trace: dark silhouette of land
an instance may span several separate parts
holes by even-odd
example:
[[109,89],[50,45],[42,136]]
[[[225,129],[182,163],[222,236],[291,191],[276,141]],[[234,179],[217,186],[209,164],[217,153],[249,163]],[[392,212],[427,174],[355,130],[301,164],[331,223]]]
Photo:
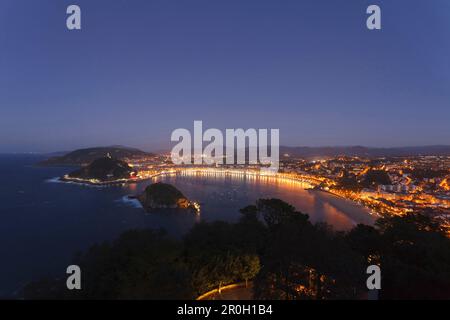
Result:
[[86,165],[91,163],[95,160],[99,158],[103,158],[109,154],[113,158],[121,160],[125,159],[130,160],[141,158],[147,156],[153,155],[138,149],[125,147],[121,146],[111,146],[109,147],[97,147],[84,149],[80,149],[73,151],[61,156],[57,156],[51,157],[39,163],[39,165],[50,166],[73,166]]

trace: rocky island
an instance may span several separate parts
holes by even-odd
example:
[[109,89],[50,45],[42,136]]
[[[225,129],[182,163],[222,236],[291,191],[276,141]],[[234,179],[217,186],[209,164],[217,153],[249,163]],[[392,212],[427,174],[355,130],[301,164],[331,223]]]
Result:
[[112,158],[109,154],[107,156],[95,160],[90,164],[72,172],[64,176],[61,180],[82,183],[97,184],[101,184],[122,183],[132,181],[136,178],[138,172],[124,161]]
[[135,197],[139,200],[144,209],[148,212],[151,212],[158,209],[167,209],[184,210],[191,211],[197,213],[200,211],[200,207],[198,203],[191,201],[184,196],[182,192],[175,187],[169,184],[158,182],[148,186],[143,193]]

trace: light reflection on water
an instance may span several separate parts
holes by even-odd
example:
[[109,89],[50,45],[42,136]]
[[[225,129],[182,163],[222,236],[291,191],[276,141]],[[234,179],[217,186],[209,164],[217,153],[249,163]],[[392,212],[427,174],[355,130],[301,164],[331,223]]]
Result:
[[154,180],[172,183],[191,199],[200,202],[202,206],[200,215],[162,212],[145,213],[136,201],[128,201],[127,195],[140,193],[151,181],[121,186],[96,187],[71,183],[56,183],[54,178],[69,173],[73,168],[32,166],[41,158],[33,156],[0,156],[0,175],[6,183],[0,184],[0,257],[4,263],[0,264],[0,296],[8,296],[32,279],[61,274],[71,262],[75,252],[85,250],[93,244],[117,238],[125,230],[140,228],[165,228],[171,235],[180,237],[191,229],[198,220],[207,221],[221,220],[233,222],[240,218],[239,209],[254,202],[258,199],[271,197],[280,198],[290,203],[302,212],[309,213],[312,221],[325,221],[331,224],[337,229],[348,229],[356,222],[372,223],[371,219],[366,210],[352,203],[323,192],[304,190],[309,185],[287,179],[229,174],[200,174],[189,173],[159,178]]
[[238,210],[249,204],[253,204],[258,198],[279,198],[295,206],[299,211],[309,214],[312,222],[326,222],[338,230],[348,230],[358,223],[373,224],[373,219],[368,210],[359,205],[325,192],[305,189],[312,186],[307,183],[288,179],[284,179],[268,176],[261,176],[249,174],[233,174],[221,172],[204,172],[184,171],[179,173],[154,178],[151,182],[166,182],[174,185],[184,193],[188,198],[200,202],[202,206],[201,219],[208,221],[216,220],[237,221],[240,216]]

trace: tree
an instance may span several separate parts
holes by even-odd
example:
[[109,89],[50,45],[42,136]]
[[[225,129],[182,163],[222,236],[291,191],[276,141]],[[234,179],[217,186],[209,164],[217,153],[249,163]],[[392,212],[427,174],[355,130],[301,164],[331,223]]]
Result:
[[258,209],[255,205],[249,205],[239,210],[241,214],[243,214],[244,217],[252,218],[256,218],[257,217]]
[[287,203],[282,200],[273,198],[271,199],[259,199],[256,205],[258,212],[262,213],[264,219],[267,225],[271,228],[276,226],[280,224],[292,222],[298,222],[306,224],[309,223],[309,216],[300,212],[297,212],[293,206]]
[[430,217],[420,214],[411,213],[401,217],[397,216],[381,218],[376,223],[382,235],[383,245],[381,249],[381,265],[383,277],[383,289],[380,293],[381,299],[450,299],[450,240],[437,221]]
[[379,230],[374,227],[361,224],[359,224],[351,230],[346,234],[345,239],[349,245],[351,249],[360,254],[364,257],[367,262],[372,263],[379,263],[379,257],[382,247],[382,238],[380,234]]
[[371,187],[381,185],[389,185],[392,183],[390,178],[387,172],[383,170],[378,170],[370,169],[365,175],[364,179],[361,184],[365,187]]
[[65,282],[57,279],[45,282],[36,282],[29,285],[24,291],[25,297],[34,298],[38,295],[61,299],[191,299],[195,297],[195,293],[190,284],[190,275],[186,266],[180,257],[182,247],[179,242],[168,238],[164,233],[151,230],[133,230],[123,233],[115,242],[92,246],[87,252],[76,258],[74,264],[79,265],[82,271],[82,277],[83,289],[68,291],[65,287]]
[[238,256],[238,265],[239,263],[237,270],[238,276],[246,282],[246,287],[248,287],[248,280],[253,278],[259,273],[260,269],[260,260],[258,256],[254,255],[240,255],[242,256]]
[[242,220],[236,224],[232,224],[224,222],[204,223],[199,223],[185,236],[184,241],[185,246],[183,254],[192,273],[192,280],[193,286],[198,294],[201,294],[217,287],[220,289],[224,284],[228,284],[240,280],[248,280],[254,277],[259,271],[259,259],[256,252],[260,250],[264,241],[264,227],[257,219],[253,219],[248,216],[244,216]]
[[363,261],[362,257],[354,253],[345,242],[341,234],[333,232],[327,225],[297,225],[289,223],[278,226],[271,234],[269,245],[262,261],[263,267],[255,282],[255,293],[257,298],[268,299],[310,299],[355,298],[360,291],[360,285],[363,274]]

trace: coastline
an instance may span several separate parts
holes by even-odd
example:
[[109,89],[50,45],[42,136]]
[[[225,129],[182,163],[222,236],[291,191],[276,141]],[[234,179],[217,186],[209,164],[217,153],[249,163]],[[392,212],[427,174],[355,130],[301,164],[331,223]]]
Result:
[[[100,187],[115,186],[139,183],[150,180],[159,176],[163,176],[182,173],[184,171],[202,172],[204,168],[200,169],[196,168],[184,168],[173,171],[162,171],[145,177],[129,179],[123,179],[112,181],[97,181],[93,180],[69,177],[66,175],[58,178],[58,182]],[[325,190],[317,186],[302,188],[306,191],[315,193],[323,196],[328,195],[332,199],[334,198],[344,200],[350,205],[367,211],[367,218],[365,223],[374,225],[373,224],[378,215],[372,211],[370,207],[341,195],[328,190]],[[221,168],[220,173],[242,175],[238,170],[229,169],[223,170]],[[286,179],[297,182],[303,181],[294,177],[286,177],[280,176],[279,179]],[[246,172],[243,174],[257,175],[257,173],[251,172]],[[350,212],[349,214],[349,218],[354,221],[353,216]],[[345,211],[352,211],[352,208],[345,208]],[[212,169],[208,169],[205,171],[209,171]]]
[[110,181],[95,181],[87,179],[74,178],[66,176],[60,177],[57,179],[61,182],[73,183],[82,185],[101,186],[108,186],[121,185],[137,183],[145,181],[151,179],[152,177],[143,178],[137,179],[138,178],[132,179],[125,179]]
[[[348,217],[349,218],[357,224],[356,220],[361,220],[361,215],[353,212],[354,210],[359,209],[363,209],[367,212],[367,216],[363,219],[364,221],[359,223],[361,223],[370,225],[374,224],[378,217],[374,214],[372,212],[368,207],[360,203],[337,194],[335,194],[329,191],[320,189],[311,189],[306,191],[312,192],[322,198],[326,198],[327,201],[331,203],[343,212],[345,212]],[[342,202],[335,200],[345,200],[344,203],[348,205],[343,207]],[[354,218],[358,217],[358,219]]]

